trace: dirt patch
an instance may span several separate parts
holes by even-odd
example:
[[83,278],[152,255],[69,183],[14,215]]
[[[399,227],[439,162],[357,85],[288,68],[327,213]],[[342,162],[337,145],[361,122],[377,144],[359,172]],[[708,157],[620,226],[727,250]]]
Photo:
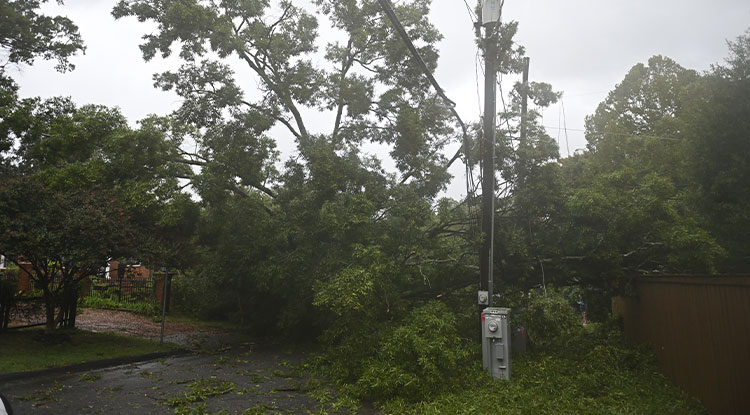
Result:
[[[150,318],[125,311],[92,309],[85,309],[76,316],[76,328],[96,332],[110,332],[140,337],[159,341],[161,333],[161,322],[154,322]],[[219,329],[208,327],[203,327],[177,322],[166,322],[164,333],[164,340],[185,347],[193,347],[202,342],[207,338],[225,335],[226,333]]]

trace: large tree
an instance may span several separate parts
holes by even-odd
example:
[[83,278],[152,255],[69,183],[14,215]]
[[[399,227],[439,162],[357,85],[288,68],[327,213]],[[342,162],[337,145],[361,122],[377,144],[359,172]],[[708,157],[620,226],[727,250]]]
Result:
[[[57,60],[56,69],[60,71],[66,71],[75,68],[68,58],[85,49],[77,26],[68,18],[61,16],[52,17],[39,13],[39,8],[49,0],[1,0],[0,5],[0,49],[3,53],[5,62],[0,65],[0,76],[8,64],[31,64],[40,57],[46,60]],[[59,5],[64,2],[58,0]]]
[[681,119],[686,151],[686,164],[685,175],[690,186],[689,196],[702,219],[702,225],[712,233],[729,254],[728,258],[718,267],[720,271],[746,273],[750,267],[750,239],[746,237],[750,231],[750,133],[750,119],[747,115],[750,110],[750,29],[745,34],[728,43],[729,54],[724,65],[714,66],[711,72],[693,85],[685,94],[684,115]]
[[746,230],[748,225],[746,175],[748,163],[747,139],[749,130],[746,120],[748,89],[747,77],[748,35],[729,43],[730,53],[726,66],[717,66],[703,75],[684,68],[668,58],[655,55],[645,64],[636,64],[586,121],[588,151],[564,161],[561,173],[565,186],[565,197],[557,218],[559,243],[558,261],[550,262],[548,270],[556,263],[569,281],[613,292],[624,292],[631,277],[645,273],[691,273],[746,272],[748,263]]
[[[405,286],[425,284],[424,261],[432,261],[423,232],[433,226],[431,207],[450,177],[446,171],[450,161],[442,152],[452,142],[457,149],[462,141],[454,133],[448,112],[375,0],[339,1],[318,0],[304,7],[287,1],[275,2],[240,0],[138,1],[118,3],[113,12],[116,18],[131,16],[156,23],[158,30],[145,36],[141,48],[145,59],[178,53],[184,64],[178,69],[155,75],[156,86],[176,91],[185,100],[170,121],[172,136],[196,141],[195,151],[183,151],[182,161],[198,168],[187,175],[206,207],[204,250],[208,263],[235,264],[231,282],[266,293],[263,312],[279,311],[278,325],[304,321],[316,293],[335,282],[343,283],[352,268],[368,268],[372,258],[357,254],[370,245],[370,252],[406,267],[398,277],[401,286],[367,293],[377,300],[377,310],[387,310],[391,292],[401,292]],[[395,10],[429,69],[434,70],[437,59],[435,43],[441,37],[427,19],[429,1],[417,0],[401,3]],[[251,226],[256,235],[240,235],[246,254],[235,253],[229,258],[215,251],[210,243],[223,244],[236,238],[230,233],[211,238],[211,229],[246,229]],[[297,153],[277,172],[276,141],[290,136],[297,145]],[[367,144],[383,145],[396,168],[386,172],[383,161],[360,150]],[[281,236],[283,244],[271,253],[275,267],[264,266],[265,260],[250,250],[263,252],[265,244]],[[327,45],[318,33],[318,24],[327,24],[338,34]],[[256,217],[237,219],[238,207]],[[391,274],[371,275],[386,282]],[[464,261],[458,253],[451,262]]]
[[[239,140],[251,134],[257,137],[254,149],[265,147],[261,137],[275,124],[282,125],[296,141],[301,155],[306,159],[321,148],[315,142],[328,142],[330,152],[345,151],[347,146],[371,142],[389,144],[403,180],[425,178],[430,169],[447,164],[439,150],[449,142],[450,134],[446,120],[447,111],[440,105],[428,83],[397,34],[381,16],[380,6],[373,0],[338,2],[319,0],[309,7],[301,7],[287,1],[274,4],[264,1],[152,1],[119,2],[113,11],[114,17],[136,16],[139,20],[157,23],[158,31],[145,36],[141,48],[147,61],[159,53],[165,57],[177,50],[184,63],[179,69],[156,75],[156,84],[165,89],[173,89],[186,100],[176,114],[180,120],[195,126],[208,128],[207,135],[197,137],[200,146],[209,147],[218,134],[224,141]],[[396,10],[428,67],[434,70],[437,54],[434,44],[440,37],[426,18],[429,2],[419,0],[404,3]],[[340,41],[323,44],[318,35],[319,20],[324,20],[338,32]],[[241,185],[271,194],[262,181],[269,174],[245,174]],[[320,128],[320,112],[330,113],[331,125]],[[434,194],[445,182],[429,181],[428,194]],[[194,154],[193,162],[206,162],[203,154]],[[247,132],[239,135],[232,133],[238,128]],[[251,166],[262,170],[263,162]],[[220,158],[213,154],[212,163]]]
[[3,155],[13,147],[13,136],[9,133],[5,118],[14,111],[18,100],[16,84],[6,71],[10,65],[32,64],[38,58],[57,61],[56,69],[61,72],[72,70],[74,66],[69,59],[77,53],[86,50],[77,27],[69,18],[61,16],[48,16],[40,13],[39,8],[48,0],[0,0],[0,175],[8,166],[8,161]]

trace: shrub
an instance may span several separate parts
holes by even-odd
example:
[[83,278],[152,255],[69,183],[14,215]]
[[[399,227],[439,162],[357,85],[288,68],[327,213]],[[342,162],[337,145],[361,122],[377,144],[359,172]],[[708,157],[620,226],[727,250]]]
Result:
[[543,348],[563,345],[573,336],[579,333],[582,328],[581,318],[570,300],[557,291],[550,290],[546,296],[532,296],[527,302],[526,308],[521,314],[522,323],[525,327],[530,341],[533,345]]
[[364,372],[357,382],[357,389],[362,396],[379,400],[401,398],[413,401],[423,399],[450,388],[459,382],[467,367],[473,367],[469,360],[471,354],[465,341],[459,336],[455,317],[445,305],[439,302],[431,302],[412,311],[402,325],[395,329],[381,341],[376,357],[365,364]]
[[151,316],[160,314],[161,307],[148,302],[139,302],[135,303],[119,302],[112,298],[104,298],[92,296],[88,296],[79,298],[79,306],[87,308],[100,309],[111,309],[128,310],[143,315]]

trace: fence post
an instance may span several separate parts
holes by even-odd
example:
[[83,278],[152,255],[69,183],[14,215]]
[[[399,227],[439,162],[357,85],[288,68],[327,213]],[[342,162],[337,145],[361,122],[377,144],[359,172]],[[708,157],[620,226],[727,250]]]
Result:
[[166,277],[165,285],[166,283],[165,295],[164,306],[167,313],[169,313],[170,309],[171,299],[171,282],[173,275],[174,274],[167,273],[166,274],[165,279]]
[[165,269],[165,272],[163,282],[163,290],[162,295],[163,305],[162,316],[161,327],[160,342],[163,343],[164,336],[165,320],[168,302],[167,299],[167,291],[169,276],[168,270]]

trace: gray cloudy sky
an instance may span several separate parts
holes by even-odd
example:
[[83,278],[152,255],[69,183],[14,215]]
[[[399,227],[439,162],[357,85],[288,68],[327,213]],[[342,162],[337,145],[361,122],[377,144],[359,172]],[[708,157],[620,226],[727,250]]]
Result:
[[[502,19],[519,21],[519,31],[515,41],[525,46],[531,59],[530,80],[551,83],[556,90],[564,92],[563,104],[558,104],[544,111],[544,122],[551,136],[560,139],[561,155],[566,156],[585,146],[582,129],[584,116],[593,113],[597,105],[633,65],[657,54],[669,56],[683,66],[702,71],[723,60],[727,53],[726,40],[736,38],[750,26],[750,0],[717,0],[713,2],[690,0],[638,0],[622,1],[600,0],[506,0]],[[119,107],[132,123],[151,113],[165,114],[179,106],[178,96],[153,89],[150,74],[177,66],[179,62],[155,59],[147,64],[143,62],[138,46],[141,35],[150,28],[131,19],[116,21],[109,15],[115,0],[68,0],[62,8],[53,3],[45,6],[46,13],[65,14],[78,24],[87,48],[86,54],[72,59],[77,67],[73,73],[57,74],[50,63],[39,61],[32,67],[20,67],[13,76],[20,83],[22,96],[71,96],[80,104],[92,103]],[[432,20],[445,37],[440,45],[441,60],[436,77],[451,99],[457,103],[459,113],[466,122],[479,119],[481,98],[477,91],[477,76],[482,77],[481,68],[477,68],[472,22],[463,0],[433,0]],[[514,79],[505,79],[503,91],[511,89]],[[557,131],[558,126],[567,125],[567,145],[565,131]],[[459,179],[463,173],[458,169],[454,173]],[[466,0],[472,7],[477,0]]]

